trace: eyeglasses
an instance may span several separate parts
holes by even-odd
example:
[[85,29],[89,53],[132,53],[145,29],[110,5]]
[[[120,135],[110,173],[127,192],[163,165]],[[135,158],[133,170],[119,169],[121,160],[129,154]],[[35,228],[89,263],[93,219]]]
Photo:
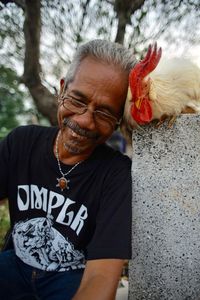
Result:
[[[70,111],[79,115],[83,114],[88,110],[88,105],[68,95],[69,96],[64,96],[59,98],[59,101],[61,101],[64,108]],[[94,110],[96,111],[91,111],[93,115],[95,121],[98,125],[106,127],[110,126],[114,127],[120,124],[120,120],[119,122],[116,117],[111,114],[105,112],[100,110]]]

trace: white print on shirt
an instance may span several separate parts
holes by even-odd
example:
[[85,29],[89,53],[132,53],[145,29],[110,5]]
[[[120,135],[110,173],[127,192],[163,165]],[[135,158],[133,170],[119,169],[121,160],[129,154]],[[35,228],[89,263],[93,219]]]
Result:
[[52,227],[52,217],[48,216],[47,218],[36,218],[26,221],[22,221],[15,224],[13,231],[13,239],[15,247],[16,255],[25,263],[32,266],[43,270],[50,271],[65,271],[77,269],[83,269],[85,266],[85,262],[84,255],[81,251],[75,250],[73,244],[67,239],[62,236],[56,229]]
[[87,207],[82,204],[76,214],[71,208],[75,202],[69,198],[65,198],[64,196],[53,191],[50,191],[43,187],[39,189],[36,185],[18,185],[17,201],[18,207],[20,211],[25,211],[29,209],[36,209],[40,210],[41,209],[49,214],[55,209],[61,208],[55,220],[58,223],[68,226],[73,230],[74,230],[78,236],[80,232],[84,225],[84,221],[86,220],[88,216]]

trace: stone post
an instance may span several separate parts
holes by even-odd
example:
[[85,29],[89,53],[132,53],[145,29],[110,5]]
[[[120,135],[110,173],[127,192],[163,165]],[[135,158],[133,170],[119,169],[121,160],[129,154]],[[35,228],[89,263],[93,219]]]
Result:
[[133,201],[132,242],[133,250],[133,259],[129,264],[129,300],[200,300],[200,294],[200,115],[183,115],[176,120],[173,129],[167,129],[165,123],[157,130],[154,125],[145,126],[144,130],[133,131],[133,155],[132,159]]

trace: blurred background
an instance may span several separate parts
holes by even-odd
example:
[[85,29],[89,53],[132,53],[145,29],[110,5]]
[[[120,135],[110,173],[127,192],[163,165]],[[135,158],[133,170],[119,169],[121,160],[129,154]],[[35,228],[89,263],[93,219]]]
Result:
[[[17,0],[15,1],[0,1],[0,140],[16,126],[30,124],[56,125],[56,97],[59,90],[59,80],[65,75],[73,53],[80,44],[95,38],[106,39],[120,43],[132,49],[138,60],[143,56],[149,44],[156,41],[163,50],[163,56],[170,57],[184,56],[200,66],[200,0],[175,0],[171,1],[155,0],[57,0]],[[124,153],[130,154],[130,149],[118,130],[113,135],[109,141],[110,145]],[[9,225],[7,206],[5,204],[0,207],[0,247],[2,244],[2,239]]]
[[[163,49],[163,56],[169,57],[176,56],[186,56],[200,66],[200,0],[175,0],[171,1],[155,0],[66,0],[18,0],[14,1],[0,1],[0,107],[0,139],[4,136],[13,128],[19,125],[34,123],[56,125],[56,98],[59,88],[59,80],[65,75],[73,53],[79,44],[95,38],[100,38],[118,42],[132,49],[138,59],[142,57],[149,44],[156,41]],[[126,151],[123,141],[119,147],[121,151]],[[112,144],[119,144],[116,135]]]

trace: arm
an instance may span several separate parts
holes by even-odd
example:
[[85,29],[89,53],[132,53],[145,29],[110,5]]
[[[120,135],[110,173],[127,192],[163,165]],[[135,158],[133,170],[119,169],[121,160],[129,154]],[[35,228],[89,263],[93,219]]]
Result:
[[[100,205],[97,215],[95,217],[95,229],[92,238],[86,248],[86,257],[87,261],[86,266],[80,286],[73,299],[74,300],[114,300],[120,277],[125,259],[131,259],[131,224],[132,206],[131,201],[132,197],[131,170],[131,162],[129,159],[117,154],[115,159],[110,160],[109,172],[107,171],[103,184]],[[124,183],[121,184],[123,179]]]
[[118,259],[100,259],[98,260],[92,260],[87,262],[83,277],[79,288],[76,294],[72,300],[115,300],[116,291],[118,286],[119,279],[123,268],[124,260]]

